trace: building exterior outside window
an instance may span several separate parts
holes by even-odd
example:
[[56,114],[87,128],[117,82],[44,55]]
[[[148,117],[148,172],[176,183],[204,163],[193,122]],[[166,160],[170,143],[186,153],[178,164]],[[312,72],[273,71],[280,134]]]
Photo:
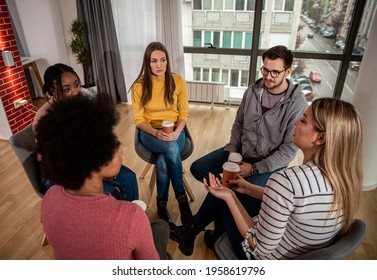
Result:
[[[224,83],[226,97],[235,103],[240,101],[245,90],[254,80],[250,80],[249,75],[254,72],[256,80],[260,75],[258,70],[262,63],[261,54],[263,50],[275,45],[281,44],[286,46],[295,52],[295,58],[291,82],[304,84],[307,90],[311,90],[315,97],[333,96],[340,70],[347,72],[342,94],[343,99],[350,99],[357,76],[358,66],[362,58],[372,20],[376,13],[376,0],[366,0],[361,18],[358,24],[358,32],[351,54],[352,58],[344,58],[348,35],[355,8],[359,0],[272,0],[266,1],[255,11],[257,1],[247,0],[196,0],[190,1],[182,0],[183,15],[190,17],[182,19],[185,24],[183,37],[185,47],[211,48],[205,52],[196,51],[192,53],[185,52],[186,80],[218,82]],[[311,71],[318,71],[321,75],[321,82],[313,83],[309,77]],[[257,56],[252,57],[253,35],[257,36],[256,45],[258,49]],[[260,19],[259,30],[254,30],[255,18]],[[250,69],[252,60],[256,60],[256,69]],[[346,70],[342,64],[346,59],[350,68]],[[215,51],[224,49],[224,54]],[[255,16],[260,12],[260,18]]]

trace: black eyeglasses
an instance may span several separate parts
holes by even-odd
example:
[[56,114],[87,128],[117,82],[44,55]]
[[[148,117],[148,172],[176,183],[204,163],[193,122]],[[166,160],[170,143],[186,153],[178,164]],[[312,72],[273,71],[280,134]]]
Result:
[[262,75],[265,76],[267,76],[270,72],[270,74],[272,78],[276,78],[283,72],[287,70],[287,68],[283,70],[280,71],[276,70],[272,70],[270,71],[263,66],[260,69]]

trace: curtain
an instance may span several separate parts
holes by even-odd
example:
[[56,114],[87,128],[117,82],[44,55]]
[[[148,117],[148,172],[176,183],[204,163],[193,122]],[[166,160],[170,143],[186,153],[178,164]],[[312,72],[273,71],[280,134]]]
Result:
[[128,1],[120,0],[111,0],[115,26],[117,34],[121,60],[124,71],[124,75],[127,85],[131,86],[140,71],[142,65],[144,50],[149,43],[156,40],[155,0],[149,0]]
[[182,12],[181,1],[173,0],[156,0],[156,33],[157,40],[163,43],[167,47],[169,54],[172,71],[178,74],[183,77],[185,77],[184,60],[183,44],[182,25]]
[[124,73],[126,83],[130,85],[133,83],[140,71],[143,59],[144,50],[149,43],[155,41],[159,41],[165,45],[169,53],[172,71],[184,77],[184,59],[183,46],[181,1],[175,0],[141,0],[135,1],[111,0],[116,31],[118,39],[120,53],[123,69],[127,69]]
[[95,0],[77,0],[77,5],[78,17],[85,22],[87,29],[87,35],[88,45],[92,56],[91,73],[91,81],[96,84],[100,92],[109,94],[114,104],[121,102],[127,102],[127,91],[121,63],[116,32],[113,19],[111,4],[109,1]]

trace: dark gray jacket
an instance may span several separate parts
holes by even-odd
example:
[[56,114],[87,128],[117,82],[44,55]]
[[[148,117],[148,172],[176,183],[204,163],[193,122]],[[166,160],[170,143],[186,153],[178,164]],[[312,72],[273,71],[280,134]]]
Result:
[[302,116],[307,106],[305,98],[299,86],[295,86],[288,79],[289,85],[287,92],[282,99],[272,108],[262,115],[261,98],[264,87],[263,79],[259,79],[245,91],[243,98],[237,113],[235,121],[232,128],[230,141],[225,147],[225,151],[241,152],[245,162],[253,162],[257,161],[256,166],[260,173],[273,171],[275,169],[287,166],[297,153],[297,147],[292,143],[295,126],[293,122]]

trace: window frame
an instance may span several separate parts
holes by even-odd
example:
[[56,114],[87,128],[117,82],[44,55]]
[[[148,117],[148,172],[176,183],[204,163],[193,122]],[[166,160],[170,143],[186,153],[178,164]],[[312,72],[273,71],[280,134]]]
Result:
[[[331,60],[339,61],[340,64],[338,73],[333,91],[333,97],[339,99],[341,98],[349,66],[351,61],[362,62],[363,54],[356,55],[352,53],[358,32],[366,1],[356,0],[354,4],[354,8],[347,35],[345,48],[343,53],[312,52],[296,51],[292,51],[294,55],[295,59],[308,59]],[[210,48],[204,47],[200,48],[196,47],[184,46],[184,53],[201,54],[235,55],[246,56],[250,56],[249,75],[249,85],[255,81],[257,76],[257,62],[258,56],[261,56],[266,49],[259,49],[259,40],[261,33],[261,29],[262,13],[264,5],[264,1],[255,1],[254,20],[254,27],[251,31],[252,35],[251,49],[216,48]]]

